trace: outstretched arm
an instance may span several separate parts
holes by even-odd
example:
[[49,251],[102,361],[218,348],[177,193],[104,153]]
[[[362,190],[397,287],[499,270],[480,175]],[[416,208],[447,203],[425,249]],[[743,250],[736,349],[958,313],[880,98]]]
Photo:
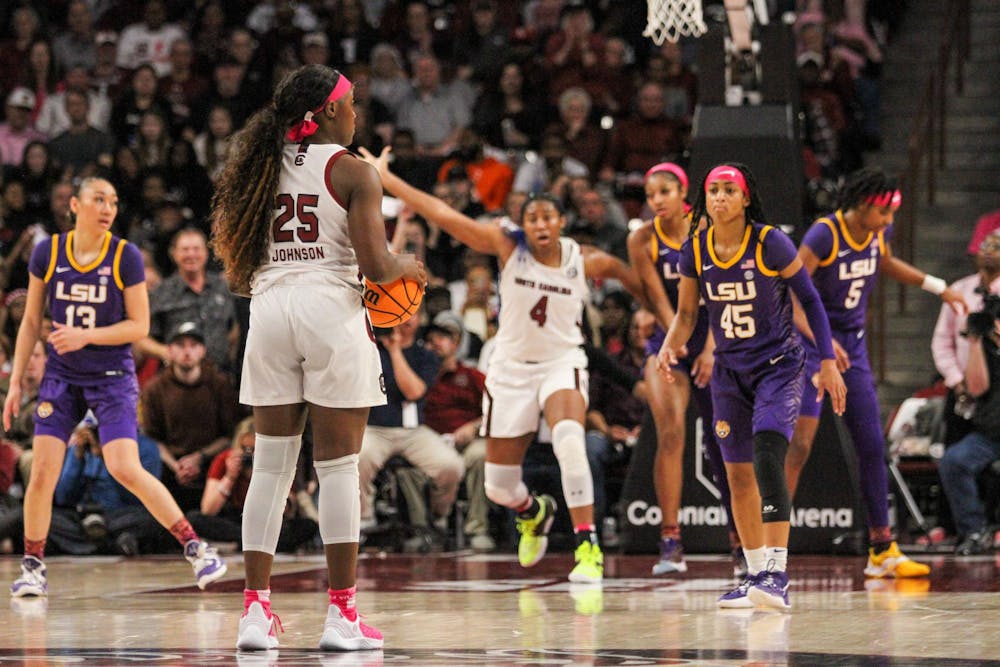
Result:
[[963,295],[955,290],[948,288],[943,280],[922,271],[910,264],[894,256],[891,251],[888,241],[885,242],[885,255],[882,261],[881,268],[885,275],[905,284],[919,287],[933,294],[940,296],[942,300],[949,305],[956,314],[964,314],[968,312],[968,306]]
[[645,305],[653,314],[664,331],[668,330],[674,317],[674,311],[667,296],[660,276],[651,256],[650,245],[652,234],[652,225],[648,223],[629,233],[628,242],[629,261],[639,280],[643,292]]
[[389,146],[385,148],[377,158],[363,147],[359,149],[365,161],[375,167],[381,177],[383,187],[393,195],[401,199],[427,220],[438,225],[459,241],[477,252],[499,256],[504,261],[513,250],[514,244],[497,224],[486,224],[480,223],[452,208],[442,200],[410,185],[389,170],[388,161]]
[[618,280],[629,293],[642,304],[645,304],[645,296],[638,278],[629,266],[616,257],[609,254],[595,247],[587,245],[581,247],[584,258],[584,270],[587,277],[594,277]]

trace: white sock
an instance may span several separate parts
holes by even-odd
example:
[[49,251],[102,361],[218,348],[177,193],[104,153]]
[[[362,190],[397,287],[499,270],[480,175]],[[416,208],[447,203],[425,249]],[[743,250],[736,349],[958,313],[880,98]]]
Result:
[[765,569],[769,571],[778,572],[785,572],[787,565],[788,552],[787,548],[767,547],[765,557]]
[[744,554],[747,561],[748,571],[749,575],[755,575],[764,570],[767,562],[767,558],[766,553],[768,549],[764,546],[754,549],[748,549],[744,548]]

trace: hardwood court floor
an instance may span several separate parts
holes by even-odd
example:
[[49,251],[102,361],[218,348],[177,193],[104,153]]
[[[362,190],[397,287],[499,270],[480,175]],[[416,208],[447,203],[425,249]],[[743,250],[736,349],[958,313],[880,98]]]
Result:
[[[1000,557],[928,557],[934,569],[930,580],[864,580],[862,557],[792,555],[791,613],[745,610],[717,611],[714,599],[732,585],[729,559],[719,556],[690,556],[688,573],[671,578],[650,577],[651,556],[608,555],[603,587],[573,585],[565,580],[573,556],[552,553],[530,571],[519,568],[513,555],[461,553],[417,556],[365,554],[359,565],[359,607],[368,622],[384,631],[385,651],[326,655],[316,649],[326,611],[325,569],[320,557],[278,558],[272,583],[272,604],[286,626],[279,651],[240,655],[233,649],[241,604],[242,566],[239,557],[230,557],[227,577],[203,593],[193,586],[189,566],[180,558],[51,558],[48,562],[50,598],[12,600],[0,610],[0,665],[321,665],[341,667],[411,666],[618,665],[874,665],[955,666],[1000,664]],[[17,575],[18,558],[0,559],[0,581],[9,582]]]

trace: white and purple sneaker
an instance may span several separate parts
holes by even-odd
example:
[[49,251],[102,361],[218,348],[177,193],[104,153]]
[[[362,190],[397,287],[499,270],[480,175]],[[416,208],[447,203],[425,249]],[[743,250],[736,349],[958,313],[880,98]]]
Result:
[[787,610],[791,607],[788,595],[789,579],[786,571],[764,571],[757,576],[756,580],[747,592],[747,596],[753,604],[769,607],[781,610]]
[[24,556],[21,565],[21,576],[15,580],[11,586],[11,595],[15,597],[38,596],[47,596],[46,567],[41,560],[33,556]]
[[199,540],[192,540],[185,545],[184,553],[186,558],[192,565],[196,578],[198,587],[203,590],[211,583],[226,575],[227,567],[215,549],[204,542]]
[[754,604],[748,597],[748,592],[755,583],[758,575],[750,575],[748,574],[735,588],[719,597],[717,601],[717,606],[722,609],[746,609],[753,608]]

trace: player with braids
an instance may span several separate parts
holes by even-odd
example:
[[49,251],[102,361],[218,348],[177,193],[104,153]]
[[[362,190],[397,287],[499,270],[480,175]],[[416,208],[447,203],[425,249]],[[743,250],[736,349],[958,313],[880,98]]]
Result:
[[646,200],[656,217],[630,233],[628,241],[629,259],[641,282],[646,301],[657,319],[655,330],[646,345],[647,361],[644,377],[650,389],[650,407],[656,427],[657,445],[653,474],[658,503],[662,513],[659,561],[653,567],[653,575],[687,571],[678,520],[683,480],[683,457],[686,432],[685,419],[689,401],[694,398],[702,422],[703,440],[720,494],[729,516],[730,539],[734,555],[734,574],[741,579],[745,576],[746,563],[739,543],[730,505],[729,489],[721,452],[712,432],[712,404],[708,384],[714,363],[714,338],[709,334],[708,313],[704,306],[699,307],[697,324],[688,345],[688,354],[672,372],[675,382],[665,382],[657,370],[655,358],[677,309],[678,266],[683,244],[689,235],[685,198],[688,191],[688,175],[679,165],[661,162],[648,170],[645,179]]
[[557,198],[543,194],[530,196],[522,208],[521,226],[480,223],[456,211],[441,200],[411,186],[388,170],[388,147],[377,159],[362,148],[361,153],[380,170],[386,189],[473,250],[497,256],[502,268],[499,289],[501,305],[496,343],[487,371],[482,431],[487,440],[485,487],[487,496],[497,504],[516,510],[520,538],[518,550],[520,564],[526,568],[537,563],[544,555],[556,507],[551,496],[530,494],[522,479],[522,463],[528,446],[534,441],[541,413],[551,428],[553,451],[559,463],[563,490],[576,537],[575,566],[568,577],[572,582],[589,583],[603,580],[603,557],[594,524],[592,477],[586,453],[584,422],[586,416],[588,372],[581,325],[584,302],[589,296],[588,277],[617,278],[633,295],[639,292],[638,283],[627,265],[609,254],[560,236],[567,222]]
[[677,310],[658,356],[658,368],[668,382],[676,381],[670,368],[687,354],[686,346],[698,322],[699,298],[704,299],[716,345],[714,367],[710,386],[714,413],[714,431],[722,451],[732,496],[732,511],[747,560],[748,574],[737,587],[719,598],[719,607],[751,607],[756,604],[782,609],[789,609],[787,566],[790,502],[784,474],[784,460],[801,401],[805,354],[793,330],[791,287],[801,303],[822,354],[817,380],[819,395],[830,392],[835,412],[843,412],[846,390],[836,366],[827,316],[791,240],[781,231],[764,223],[763,209],[752,174],[744,164],[724,163],[712,168],[703,181],[693,211],[695,221],[704,215],[708,224],[702,231],[692,227],[692,237],[682,248]]
[[[902,201],[895,180],[877,168],[863,168],[849,175],[839,193],[837,210],[817,220],[807,231],[798,252],[817,289],[829,318],[838,365],[848,389],[849,398],[844,413],[844,420],[857,453],[860,486],[867,513],[870,547],[865,574],[872,577],[918,577],[929,575],[930,567],[912,561],[899,550],[889,523],[887,470],[877,394],[867,354],[865,323],[868,298],[876,282],[879,270],[898,281],[923,288],[936,295],[958,312],[965,310],[966,305],[960,293],[947,288],[944,281],[921,271],[892,255],[889,239],[894,214]],[[816,388],[806,381],[799,416],[786,461],[786,473],[790,494],[793,498],[799,477],[809,455],[818,426],[821,404],[815,400]],[[807,380],[818,370],[820,356],[808,332],[804,330]]]
[[411,255],[390,255],[380,211],[382,187],[375,169],[346,152],[356,130],[352,85],[346,77],[326,66],[310,65],[291,72],[276,88],[272,102],[256,114],[234,138],[235,153],[229,158],[213,203],[214,244],[234,289],[251,294],[250,320],[240,393],[240,402],[253,406],[256,441],[253,472],[244,507],[243,534],[246,580],[237,647],[246,651],[277,648],[276,628],[281,626],[270,610],[270,575],[285,503],[296,468],[307,411],[313,430],[314,463],[320,486],[319,521],[329,574],[329,608],[319,648],[327,651],[381,648],[383,635],[360,621],[355,605],[356,571],[360,523],[358,456],[370,406],[385,404],[380,358],[361,298],[359,271],[377,284],[403,276],[425,283],[424,266]]

